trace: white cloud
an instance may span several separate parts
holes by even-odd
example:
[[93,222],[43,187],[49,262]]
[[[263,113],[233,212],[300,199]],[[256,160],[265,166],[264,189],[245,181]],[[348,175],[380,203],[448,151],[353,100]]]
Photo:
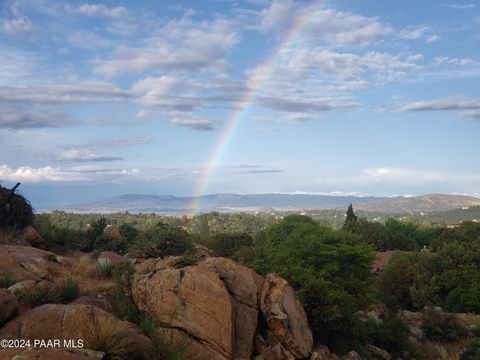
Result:
[[60,168],[48,166],[35,168],[27,166],[22,166],[15,169],[5,165],[0,165],[0,181],[25,182],[29,183],[48,182],[71,181],[79,180],[83,179],[74,173],[62,171]]
[[451,4],[445,3],[440,5],[443,7],[446,7],[451,9],[464,10],[474,9],[476,6],[476,5],[471,3],[467,4]]
[[30,19],[20,11],[19,7],[19,3],[16,1],[11,5],[10,10],[13,18],[8,19],[4,19],[1,24],[1,28],[5,33],[14,34],[24,32],[28,32],[32,31],[34,27]]
[[34,104],[22,105],[3,104],[0,108],[0,128],[13,129],[49,128],[50,127],[61,127],[70,125],[74,122],[72,118],[63,111],[57,107],[33,105]]
[[414,40],[422,39],[428,43],[431,43],[439,40],[442,38],[436,34],[432,34],[432,30],[430,26],[424,25],[417,26],[408,26],[401,30],[398,35],[401,39]]
[[170,120],[170,123],[175,126],[189,127],[190,128],[194,130],[203,131],[209,131],[214,129],[215,121],[211,119],[202,118],[196,117],[192,117],[194,118],[174,118]]
[[149,71],[192,71],[207,70],[224,71],[229,67],[224,58],[229,50],[238,43],[239,37],[229,22],[223,20],[195,22],[189,19],[183,19],[176,21],[171,21],[154,31],[151,37],[147,39],[140,46],[134,46],[120,45],[109,60],[95,60],[94,69],[96,73],[109,77],[125,73],[134,74]]
[[313,5],[305,6],[290,0],[273,0],[269,8],[264,9],[261,13],[260,23],[258,29],[264,32],[273,32],[281,36],[287,35],[291,28],[302,23],[306,24],[302,36],[310,41],[317,42],[323,42],[335,47],[364,47],[377,42],[385,36],[392,32],[392,28],[387,25],[380,22],[378,18],[373,18],[347,12],[344,12],[333,9],[322,9],[317,5]]
[[437,65],[449,65],[468,66],[477,65],[480,63],[471,58],[452,58],[444,56],[438,56],[440,57],[435,57],[434,60]]
[[97,81],[81,81],[81,82],[69,84],[58,84],[36,85],[22,87],[6,86],[0,86],[0,101],[11,103],[25,102],[26,103],[51,104],[74,103],[98,103],[113,102],[132,97],[130,93],[114,85],[105,82]]
[[126,8],[122,6],[110,7],[104,4],[90,4],[86,3],[75,7],[69,6],[71,5],[66,5],[65,9],[69,12],[73,12],[84,15],[89,16],[101,16],[115,18],[119,18],[127,16],[128,12]]
[[68,150],[63,153],[58,159],[62,161],[79,162],[107,162],[123,160],[121,157],[115,156],[102,156],[97,154],[94,150],[88,149],[76,149],[72,150]]
[[462,97],[458,96],[456,97],[450,97],[442,99],[435,100],[421,101],[414,102],[407,104],[403,105],[400,109],[402,111],[420,112],[421,111],[437,111],[460,110],[476,110],[480,109],[480,98],[474,98]]

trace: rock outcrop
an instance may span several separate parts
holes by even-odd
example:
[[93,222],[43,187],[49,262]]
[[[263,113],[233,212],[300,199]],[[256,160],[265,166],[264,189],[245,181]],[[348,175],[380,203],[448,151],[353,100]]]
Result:
[[[310,356],[313,341],[305,313],[300,303],[296,300],[292,289],[284,280],[273,274],[267,276],[267,281],[248,268],[241,266],[229,259],[217,257],[206,257],[196,265],[177,268],[180,264],[178,256],[160,260],[150,259],[138,264],[132,287],[134,301],[141,310],[160,321],[159,330],[171,345],[186,347],[185,357],[193,359],[210,359],[214,360],[239,359],[250,359],[255,356],[264,360],[299,359]],[[268,326],[266,340],[258,334],[262,326]]]
[[[115,336],[129,350],[132,358],[148,360],[148,351],[152,346],[151,342],[136,325],[118,319],[100,308],[79,304],[62,305],[56,304],[48,304],[33,309],[12,320],[0,329],[0,339],[46,340],[50,339],[71,340],[75,341],[84,340],[86,349],[92,344],[99,342],[97,339],[105,334],[110,337]],[[0,351],[0,360],[2,357],[2,351]]]
[[24,348],[22,349],[11,349],[0,351],[0,360],[71,360],[101,360],[105,358],[105,353],[88,350],[44,349],[32,349]]
[[7,322],[17,314],[19,310],[19,302],[16,296],[15,296],[6,290],[0,288],[0,326]]
[[54,253],[26,246],[0,245],[0,275],[8,273],[12,275],[15,281],[18,282],[25,280],[37,280],[41,278],[54,277],[62,271],[63,265],[51,260],[56,260],[56,256]]
[[99,263],[106,262],[116,265],[126,262],[125,258],[122,256],[112,251],[103,251],[99,256],[97,260]]
[[293,290],[285,280],[274,274],[268,274],[265,280],[262,291],[261,300],[261,310],[266,321],[269,329],[280,342],[291,354],[297,358],[305,358],[310,356],[313,343],[313,337],[308,325],[306,314],[299,301],[295,298]]

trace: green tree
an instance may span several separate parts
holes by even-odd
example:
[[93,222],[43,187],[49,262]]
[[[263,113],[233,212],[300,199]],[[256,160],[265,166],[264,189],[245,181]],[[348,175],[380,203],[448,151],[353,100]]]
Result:
[[348,230],[352,228],[356,223],[357,221],[357,217],[354,212],[352,203],[350,204],[347,210],[346,215],[346,219],[343,228],[344,230]]

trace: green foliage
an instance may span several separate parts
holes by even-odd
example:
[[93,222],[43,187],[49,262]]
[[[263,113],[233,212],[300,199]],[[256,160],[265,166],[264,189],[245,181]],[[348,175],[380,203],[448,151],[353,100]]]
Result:
[[311,325],[317,338],[328,345],[336,339],[350,336],[352,315],[356,311],[369,302],[373,289],[373,283],[370,268],[374,256],[372,250],[367,246],[358,243],[358,238],[346,232],[341,232],[322,227],[311,218],[303,216],[291,216],[284,219],[280,224],[271,226],[265,234],[264,256],[262,272],[275,272],[289,281],[294,288],[305,308]]
[[414,284],[416,275],[415,260],[419,257],[400,253],[395,253],[379,276],[378,281],[380,300],[392,310],[404,309],[413,310],[413,303],[411,295],[411,288]]
[[22,230],[34,223],[34,214],[31,205],[28,200],[21,195],[15,192],[16,188],[8,189],[0,186],[0,231]]
[[114,266],[111,261],[104,259],[103,259],[98,262],[98,267],[100,271],[100,274],[105,278],[112,278]]
[[353,337],[351,337],[361,344],[352,344],[352,346],[357,348],[361,353],[363,345],[371,344],[383,349],[387,349],[391,353],[398,355],[405,351],[411,351],[412,345],[409,340],[409,334],[410,332],[408,327],[397,315],[391,315],[379,321],[361,319],[357,317],[354,318],[353,333]]
[[480,338],[476,338],[471,340],[468,342],[465,352],[461,355],[461,360],[476,360],[480,359]]
[[61,280],[57,283],[55,287],[56,297],[60,303],[68,303],[74,301],[78,297],[79,293],[79,288],[78,284],[74,279],[70,278],[66,278]]
[[347,231],[353,227],[356,223],[358,219],[354,212],[352,204],[350,204],[347,210],[346,215],[345,224],[344,222],[343,230],[347,230]]
[[207,247],[211,250],[215,252],[218,256],[229,257],[234,257],[235,253],[244,248],[248,248],[253,246],[253,238],[249,235],[245,233],[227,233],[214,235],[207,241]]
[[160,257],[162,258],[168,256],[181,255],[193,252],[194,248],[192,237],[185,231],[181,229],[168,226],[167,227],[157,226],[156,227],[140,233],[137,242],[129,248],[129,252],[135,257],[141,258],[156,257]]
[[127,245],[131,245],[137,240],[139,232],[136,228],[129,224],[123,223],[125,224],[120,225],[119,227],[119,231],[124,240],[126,241]]
[[53,288],[45,286],[44,284],[35,284],[35,285],[25,290],[22,294],[22,298],[25,303],[31,308],[45,304],[51,303],[55,303],[59,302],[59,297],[57,293]]
[[7,272],[0,276],[0,288],[8,288],[16,283],[15,282],[15,281],[12,274],[9,272]]
[[455,315],[442,312],[442,311],[430,308],[428,308],[423,311],[423,319],[422,330],[427,338],[430,340],[444,342],[454,342],[468,335],[468,331],[457,319]]

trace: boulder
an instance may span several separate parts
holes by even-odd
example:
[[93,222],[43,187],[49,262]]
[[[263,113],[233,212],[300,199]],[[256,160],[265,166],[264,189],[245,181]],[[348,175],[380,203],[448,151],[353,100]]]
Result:
[[191,351],[190,347],[195,348],[197,353],[193,359],[232,359],[234,352],[234,309],[231,297],[224,285],[217,274],[204,268],[192,267],[187,267],[180,269],[167,269],[153,273],[141,274],[135,274],[132,286],[132,292],[134,300],[139,309],[151,317],[157,319],[166,329],[176,329],[170,331],[173,344],[183,343],[188,344],[187,351]]
[[63,269],[62,265],[49,259],[54,258],[55,254],[51,252],[26,246],[6,245],[0,245],[0,274],[10,273],[16,282],[24,280],[36,280],[40,278],[55,277],[59,275]]
[[26,242],[27,243],[32,246],[36,248],[46,249],[46,242],[43,238],[34,227],[30,225],[24,230],[24,234],[23,235]]
[[331,353],[327,346],[326,346],[322,344],[317,344],[314,348],[311,355],[310,360],[338,360],[338,357],[334,354]]
[[103,251],[99,256],[97,260],[99,263],[104,262],[108,262],[114,265],[122,264],[122,263],[126,262],[125,258],[122,256],[112,251]]
[[251,358],[254,351],[254,339],[257,326],[260,293],[263,283],[263,278],[248,268],[239,265],[230,259],[217,257],[207,258],[197,267],[207,269],[216,273],[223,282],[234,301],[234,306],[235,326],[234,330],[235,336],[235,350],[234,358],[243,359]]
[[18,349],[8,349],[0,351],[0,360],[50,360],[101,360],[105,358],[105,353],[80,349],[71,350],[65,349],[36,349],[20,348]]
[[8,321],[15,316],[16,316],[19,310],[19,302],[16,296],[15,296],[5,289],[0,288],[0,326]]
[[35,286],[38,282],[37,280],[24,280],[14,284],[8,288],[9,292],[17,296],[21,296],[24,292],[31,288]]
[[85,349],[102,339],[102,334],[115,339],[129,350],[131,357],[137,359],[149,359],[148,352],[152,347],[152,343],[137,326],[126,321],[122,321],[98,307],[79,304],[62,305],[58,304],[48,304],[33,309],[12,320],[0,329],[0,339],[47,340],[51,339],[70,340],[77,341],[81,339],[85,342]]
[[265,279],[261,295],[260,307],[268,327],[278,341],[291,353],[297,358],[303,359],[310,356],[313,344],[313,337],[308,325],[306,314],[300,302],[295,298],[293,289],[288,285],[287,281],[274,274],[268,274]]
[[373,359],[382,360],[391,360],[392,356],[386,351],[373,345],[369,344],[367,344],[365,348],[367,352],[371,355]]

